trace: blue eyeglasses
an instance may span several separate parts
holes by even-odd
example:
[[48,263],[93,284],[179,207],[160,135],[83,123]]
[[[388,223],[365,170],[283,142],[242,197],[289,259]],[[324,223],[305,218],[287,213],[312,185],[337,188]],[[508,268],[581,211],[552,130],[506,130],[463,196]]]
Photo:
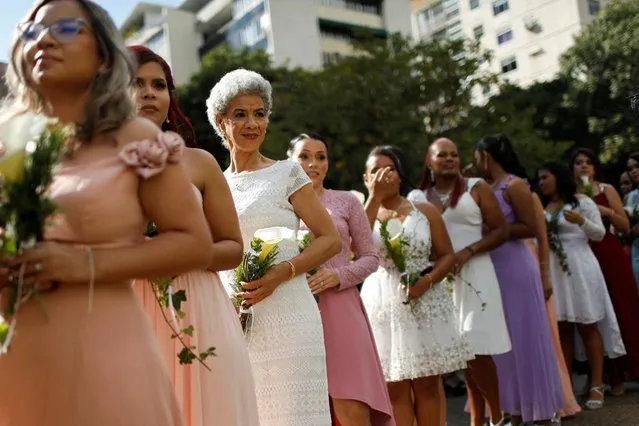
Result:
[[82,26],[89,27],[87,23],[81,19],[77,18],[63,18],[49,25],[38,23],[32,21],[19,24],[18,29],[21,33],[20,38],[25,42],[32,42],[38,40],[47,29],[51,36],[57,41],[64,44],[72,41],[79,33]]

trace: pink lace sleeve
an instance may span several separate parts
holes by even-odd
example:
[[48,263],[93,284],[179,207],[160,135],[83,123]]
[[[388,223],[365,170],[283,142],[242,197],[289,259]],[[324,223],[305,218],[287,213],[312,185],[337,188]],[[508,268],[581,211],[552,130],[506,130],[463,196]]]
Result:
[[185,144],[181,136],[174,132],[160,132],[155,139],[150,139],[137,141],[130,143],[123,147],[119,154],[120,158],[125,164],[134,169],[137,174],[143,179],[147,179],[154,176],[159,173],[165,168],[167,163],[178,163],[182,156],[185,146]]
[[347,221],[349,231],[352,241],[356,259],[351,263],[335,269],[340,281],[340,290],[344,290],[355,286],[364,281],[364,279],[377,270],[379,263],[379,255],[377,250],[373,241],[371,228],[368,219],[361,203],[352,194],[348,194],[349,210]]

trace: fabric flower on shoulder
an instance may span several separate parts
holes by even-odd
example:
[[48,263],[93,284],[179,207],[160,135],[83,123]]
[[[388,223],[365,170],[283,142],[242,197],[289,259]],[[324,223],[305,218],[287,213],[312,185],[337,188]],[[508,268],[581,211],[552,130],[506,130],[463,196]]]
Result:
[[175,164],[179,162],[184,150],[185,144],[181,136],[174,132],[168,131],[166,132],[160,132],[156,138],[137,141],[128,144],[121,150],[119,155],[122,161],[130,167],[134,168],[137,174],[144,179],[152,177],[164,170],[167,163]]

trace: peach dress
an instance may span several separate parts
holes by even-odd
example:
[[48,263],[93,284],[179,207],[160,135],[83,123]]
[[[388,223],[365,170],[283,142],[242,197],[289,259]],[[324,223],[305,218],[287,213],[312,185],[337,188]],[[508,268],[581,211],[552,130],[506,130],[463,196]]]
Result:
[[[57,289],[41,294],[48,318],[43,315],[38,303],[29,300],[18,313],[16,333],[9,352],[0,359],[0,426],[7,426],[182,426],[183,422],[170,379],[149,323],[128,281],[95,283],[92,308],[89,313],[89,286],[61,283]],[[140,244],[147,221],[138,197],[139,179],[161,172],[167,161],[178,162],[183,148],[183,140],[175,134],[160,134],[155,141],[146,140],[125,145],[120,154],[84,163],[68,161],[60,167],[49,193],[62,210],[45,233],[47,239],[73,244],[97,247],[122,247]]]
[[[568,373],[561,346],[556,316],[552,296],[546,303],[548,317],[553,343],[554,350],[558,364],[564,402],[563,408],[559,412],[560,417],[567,417],[576,415],[582,410],[576,400],[569,373]],[[529,239],[525,241],[538,260],[538,250],[533,240]]]
[[[187,317],[177,320],[180,328],[190,325],[194,326],[194,335],[191,340],[200,352],[212,346],[216,348],[216,356],[207,358],[205,361],[211,372],[195,360],[191,365],[180,365],[177,354],[183,347],[178,340],[171,338],[172,332],[165,320],[150,283],[145,280],[135,280],[133,289],[139,297],[150,320],[172,380],[179,404],[182,409],[186,426],[259,426],[254,384],[248,352],[237,314],[217,274],[209,271],[197,270],[175,277],[172,285],[173,291],[186,290],[187,301],[181,306]],[[201,198],[200,192],[196,190],[197,196]]]

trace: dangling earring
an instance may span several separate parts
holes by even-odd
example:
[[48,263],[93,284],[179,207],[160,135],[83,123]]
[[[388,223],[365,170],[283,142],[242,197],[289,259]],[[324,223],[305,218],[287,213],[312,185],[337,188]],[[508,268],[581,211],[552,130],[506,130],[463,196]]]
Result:
[[166,124],[170,123],[170,121],[168,117],[167,118],[165,121],[165,123],[168,123]]
[[431,183],[434,184],[435,182],[435,174],[433,169],[431,168],[429,168],[430,176]]

